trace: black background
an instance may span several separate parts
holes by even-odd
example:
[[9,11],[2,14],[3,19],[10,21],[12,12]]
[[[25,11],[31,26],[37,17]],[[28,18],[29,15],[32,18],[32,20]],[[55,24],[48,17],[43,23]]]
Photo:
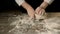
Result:
[[[20,6],[20,8],[15,1],[16,0],[0,0],[0,11],[9,10],[20,10],[24,12],[25,11],[27,11],[25,9]],[[60,0],[55,0],[53,3],[46,8],[46,12],[60,12]],[[35,9],[44,1],[42,0],[26,0],[27,4],[28,3]]]

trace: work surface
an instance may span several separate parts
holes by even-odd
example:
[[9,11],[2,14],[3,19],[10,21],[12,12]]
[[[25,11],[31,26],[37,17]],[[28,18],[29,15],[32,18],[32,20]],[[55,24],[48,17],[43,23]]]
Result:
[[[13,12],[5,12],[7,13],[4,12],[2,13],[0,13],[0,34],[60,34],[60,12],[54,13],[55,12],[51,13],[47,13],[48,17],[47,15],[48,18],[43,20],[39,20],[29,19],[28,15],[26,14],[19,14],[15,15],[17,14]],[[18,13],[19,13],[19,12],[18,11]]]

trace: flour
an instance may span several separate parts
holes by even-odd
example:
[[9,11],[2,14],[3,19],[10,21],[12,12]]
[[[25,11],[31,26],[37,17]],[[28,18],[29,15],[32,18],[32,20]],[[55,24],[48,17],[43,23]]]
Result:
[[[10,26],[16,25],[15,26],[13,29],[9,30],[9,32],[7,33],[12,34],[60,34],[59,31],[60,33],[60,17],[48,18],[49,19],[39,20],[33,19],[29,19],[28,15],[24,14],[23,15],[19,15],[15,17],[11,17],[9,19],[10,23],[11,22]],[[13,19],[15,21],[12,21]],[[12,20],[10,19],[12,18]]]

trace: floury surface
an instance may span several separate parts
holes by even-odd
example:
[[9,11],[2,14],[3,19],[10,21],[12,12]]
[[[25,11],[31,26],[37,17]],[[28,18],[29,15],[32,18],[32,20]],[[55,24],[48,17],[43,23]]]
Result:
[[[48,13],[48,16],[47,17],[49,18],[42,20],[30,19],[28,15],[23,13],[21,14],[19,14],[15,15],[17,14],[13,12],[9,13],[11,12],[7,13],[9,12],[4,13],[6,12],[2,13],[0,13],[1,17],[0,15],[0,34],[60,34],[60,13]],[[18,13],[19,13],[19,12],[18,11]]]

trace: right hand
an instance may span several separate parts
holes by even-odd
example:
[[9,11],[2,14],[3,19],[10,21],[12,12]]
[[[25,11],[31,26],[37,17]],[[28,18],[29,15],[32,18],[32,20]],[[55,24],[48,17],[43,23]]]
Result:
[[35,13],[33,9],[33,11],[31,10],[30,10],[26,12],[28,13],[28,14],[31,19],[34,18]]

